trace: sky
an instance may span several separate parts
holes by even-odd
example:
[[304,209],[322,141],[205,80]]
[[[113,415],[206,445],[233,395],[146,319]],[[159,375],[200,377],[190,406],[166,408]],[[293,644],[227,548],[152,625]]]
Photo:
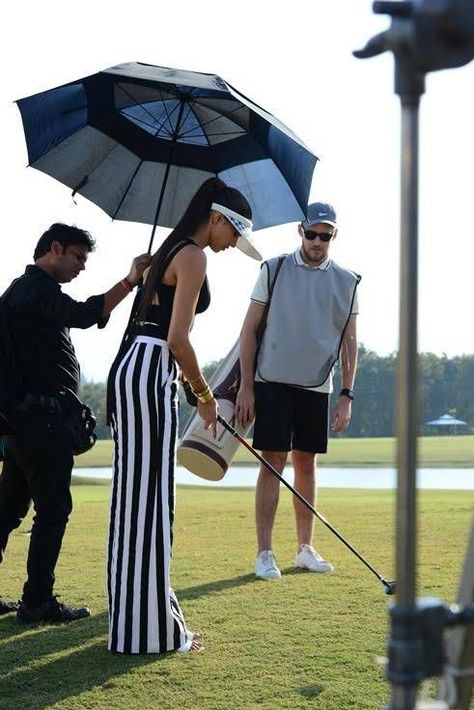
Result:
[[[364,0],[293,0],[290,4],[245,0],[233,5],[209,0],[162,3],[135,0],[134,4],[83,1],[67,10],[64,2],[48,0],[33,4],[13,3],[4,10],[1,56],[3,75],[0,90],[2,177],[2,255],[0,262],[0,292],[31,262],[36,241],[52,222],[61,221],[90,230],[98,244],[81,276],[62,289],[78,300],[103,292],[128,273],[132,257],[147,250],[151,227],[132,223],[114,222],[99,208],[78,195],[74,203],[68,188],[29,166],[17,100],[115,65],[132,61],[217,74],[289,126],[320,159],[315,170],[310,200],[331,201],[338,212],[339,232],[330,252],[337,262],[361,274],[359,338],[366,348],[383,355],[398,349],[399,270],[400,104],[393,91],[393,58],[387,54],[368,60],[356,60],[351,53],[390,23],[387,17],[373,15],[371,2]],[[474,353],[472,318],[474,270],[473,164],[474,154],[474,64],[428,75],[420,113],[419,288],[419,351],[451,356]],[[212,302],[209,311],[197,317],[191,339],[202,365],[225,356],[238,336],[260,265],[234,249],[216,256],[207,250]],[[114,312],[106,330],[71,331],[85,379],[104,381],[119,343],[133,302],[130,295]],[[255,244],[266,258],[298,247],[297,223],[255,232]],[[156,247],[169,231],[159,228],[155,241]]]

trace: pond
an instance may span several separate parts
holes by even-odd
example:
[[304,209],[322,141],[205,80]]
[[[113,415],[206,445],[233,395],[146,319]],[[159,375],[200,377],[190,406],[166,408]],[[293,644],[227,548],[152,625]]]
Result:
[[[391,489],[396,488],[396,470],[392,468],[350,468],[320,467],[317,474],[319,487],[342,488]],[[474,490],[474,469],[458,468],[419,468],[417,484],[419,488],[426,489]],[[231,467],[221,481],[208,481],[197,476],[178,465],[176,469],[176,483],[182,485],[229,487],[255,487],[259,467],[253,466],[236,465]],[[74,468],[73,475],[89,478],[110,479],[112,475],[112,467],[106,468]],[[291,466],[287,466],[284,473],[284,479],[293,484],[293,475]]]

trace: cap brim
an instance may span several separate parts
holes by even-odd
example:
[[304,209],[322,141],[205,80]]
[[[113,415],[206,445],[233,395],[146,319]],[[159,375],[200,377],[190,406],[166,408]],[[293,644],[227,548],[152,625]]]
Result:
[[263,257],[247,238],[243,236],[239,236],[236,243],[236,247],[242,252],[250,257],[259,261],[261,261]]

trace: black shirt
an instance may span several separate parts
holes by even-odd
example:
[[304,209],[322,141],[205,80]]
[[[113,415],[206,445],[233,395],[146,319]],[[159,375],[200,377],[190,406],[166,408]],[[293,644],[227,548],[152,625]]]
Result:
[[72,327],[85,329],[97,323],[99,328],[105,327],[109,317],[103,317],[104,295],[92,296],[84,302],[77,302],[62,292],[59,283],[44,270],[34,265],[29,265],[22,276],[13,284],[6,297],[8,323],[20,378],[20,396],[28,393],[39,394],[54,394],[62,387],[67,387],[77,393],[80,376],[80,369],[68,330]]

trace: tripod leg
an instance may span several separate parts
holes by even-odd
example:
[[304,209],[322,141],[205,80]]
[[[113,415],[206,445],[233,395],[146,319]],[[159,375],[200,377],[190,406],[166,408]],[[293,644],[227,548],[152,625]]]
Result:
[[[458,675],[446,673],[440,684],[439,699],[451,702],[452,690],[456,689],[456,702],[455,707],[461,710],[468,710],[474,688],[474,624],[468,624],[452,628],[446,646],[447,666],[457,671],[471,669],[471,674]],[[474,604],[474,520],[473,518],[467,550],[459,587],[457,602],[463,606]]]

